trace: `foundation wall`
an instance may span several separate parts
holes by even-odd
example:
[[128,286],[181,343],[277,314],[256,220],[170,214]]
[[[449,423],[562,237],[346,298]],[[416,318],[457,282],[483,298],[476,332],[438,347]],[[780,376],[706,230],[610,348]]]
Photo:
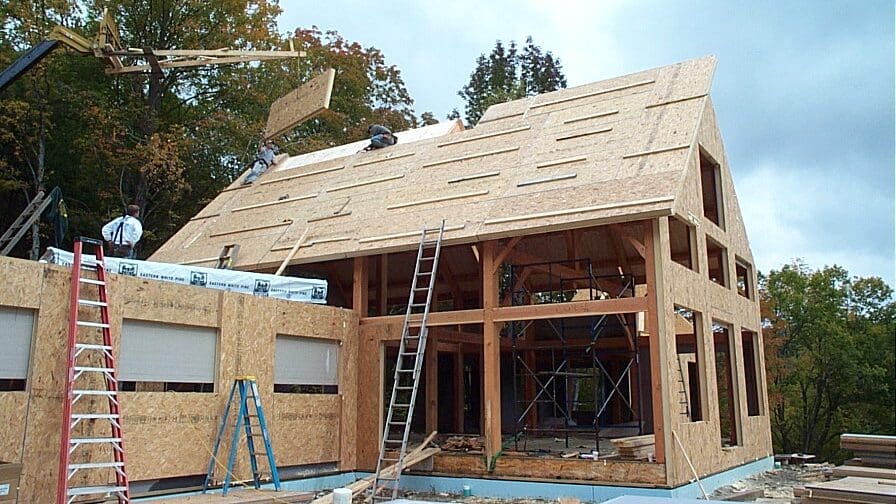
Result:
[[[336,462],[341,470],[355,470],[357,376],[356,372],[358,323],[355,314],[346,310],[151,281],[109,274],[110,318],[116,356],[123,319],[128,319],[215,328],[218,333],[215,393],[147,392],[121,392],[123,434],[130,480],[135,481],[205,474],[227,398],[235,376],[253,375],[257,378],[278,466]],[[71,271],[66,268],[0,257],[0,275],[5,284],[0,290],[0,305],[37,310],[25,392],[0,392],[0,459],[24,463],[19,502],[54,502],[58,465]],[[339,341],[338,394],[290,394],[273,392],[275,335],[281,334]],[[237,479],[249,476],[245,452],[238,455]]]

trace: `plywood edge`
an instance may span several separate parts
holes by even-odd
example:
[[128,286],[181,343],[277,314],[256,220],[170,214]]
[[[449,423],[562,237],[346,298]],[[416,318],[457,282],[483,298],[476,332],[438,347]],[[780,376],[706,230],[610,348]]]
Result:
[[284,177],[277,178],[266,180],[260,182],[261,185],[276,183],[319,174],[327,173],[344,169],[346,165],[340,165],[338,166],[332,167],[316,170],[310,172],[297,174]]
[[521,148],[518,146],[511,147],[479,152],[472,154],[451,158],[444,159],[422,164],[420,168],[425,168],[435,166],[484,157],[517,151]]
[[564,124],[571,124],[577,122],[614,115],[619,113],[619,109],[613,109],[615,110],[610,110],[577,117],[571,118],[563,121]]
[[692,100],[699,99],[706,97],[708,93],[703,93],[697,95],[686,97],[668,100],[646,105],[644,109],[649,109],[673,104]]
[[276,200],[272,201],[249,205],[237,207],[230,210],[232,212],[236,212],[282,204],[318,197],[319,193],[311,193],[309,194]]
[[647,79],[641,81],[609,88],[582,94],[534,104],[529,107],[533,109],[558,104],[582,99],[609,93],[633,88],[655,83],[655,79]]
[[449,141],[437,144],[437,147],[442,147],[459,144],[500,136],[525,131],[531,129],[531,125],[526,125],[508,129],[485,134],[478,135],[456,140]]
[[368,160],[364,160],[357,162],[353,164],[354,167],[358,167],[365,166],[382,162],[410,157],[415,155],[415,152],[411,151],[412,152],[407,152],[395,154],[389,154],[383,157],[375,159]]
[[574,157],[564,158],[543,162],[536,164],[536,168],[544,168],[573,163],[585,161],[588,158],[585,156],[578,156]]
[[261,225],[248,228],[224,231],[216,233],[209,234],[210,238],[253,231],[283,226],[287,225],[291,225],[294,221],[292,219],[288,219],[281,222],[277,223]]
[[467,181],[496,176],[500,175],[501,171],[493,171],[489,172],[486,172],[474,174],[466,176],[459,177],[448,180],[447,184],[452,184]]
[[611,127],[602,127],[594,130],[576,133],[558,137],[554,140],[561,141],[599,134],[610,132],[614,129]]
[[569,179],[576,178],[577,174],[575,173],[569,173],[567,174],[562,174],[550,177],[548,177],[519,182],[516,187],[521,187],[540,184]]
[[490,219],[483,221],[483,225],[488,225],[551,217],[561,216],[579,213],[587,213],[596,211],[659,203],[670,202],[674,200],[674,196],[665,196],[661,197],[621,202],[608,204],[574,208],[545,212],[541,212],[514,216]]
[[[384,241],[393,239],[404,238],[413,236],[417,236],[421,234],[421,230],[411,231],[391,234],[368,237],[359,239],[358,243],[369,243],[379,241]],[[443,232],[449,232],[464,229],[466,224],[464,224],[450,226],[446,225]]]
[[668,152],[678,150],[690,148],[692,143],[679,145],[667,147],[644,151],[623,155],[621,159],[626,159],[630,158],[646,156]]
[[386,176],[373,179],[364,180],[336,186],[325,189],[328,192],[334,192],[342,190],[370,185],[399,179],[404,177],[404,174],[398,174],[396,175]]

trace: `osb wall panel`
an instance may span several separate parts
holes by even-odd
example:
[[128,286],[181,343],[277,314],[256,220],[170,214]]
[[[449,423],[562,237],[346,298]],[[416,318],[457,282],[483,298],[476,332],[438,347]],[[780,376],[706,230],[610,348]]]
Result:
[[400,333],[400,326],[378,325],[361,325],[359,334],[358,373],[357,373],[360,392],[357,398],[357,453],[359,470],[375,470],[378,456],[379,442],[381,436],[380,427],[380,413],[383,408],[381,397],[382,369],[381,370],[382,341],[387,338],[389,334],[396,331]]
[[22,413],[27,409],[27,392],[0,392],[0,430],[3,434],[0,438],[0,461],[9,462],[20,462],[22,453],[22,440],[24,435],[25,425],[22,418]]
[[[266,174],[253,186],[224,193],[211,205],[221,216],[189,223],[153,256],[170,262],[215,258],[223,245],[236,242],[242,246],[236,267],[255,270],[276,267],[296,240],[308,229],[307,242],[292,262],[303,263],[396,250],[408,250],[417,243],[414,231],[447,217],[449,226],[464,226],[446,233],[450,243],[467,243],[514,234],[549,231],[559,226],[582,227],[600,220],[655,212],[638,199],[671,198],[685,169],[680,162],[653,168],[649,159],[659,150],[682,147],[692,141],[715,65],[714,58],[705,58],[552,93],[500,106],[475,128],[446,136],[399,144],[381,152],[353,153],[287,172]],[[514,220],[493,227],[490,220],[519,216],[532,208],[563,211],[608,203],[631,203],[605,211],[601,209]],[[339,215],[325,220],[312,220],[336,193],[347,200]],[[449,183],[452,178],[477,175],[487,170],[499,175],[462,183]],[[576,177],[518,186],[519,182],[574,173]],[[575,166],[541,166],[573,157],[586,158]],[[389,209],[390,204],[421,203],[400,209]],[[386,240],[372,240],[390,234],[406,234]],[[469,194],[474,187],[488,194]],[[645,158],[634,168],[634,158]],[[445,198],[440,201],[420,202],[432,198]],[[331,170],[340,162],[345,168]]]
[[[755,331],[761,346],[758,303],[739,295],[736,290],[735,255],[752,263],[752,258],[723,145],[716,124],[711,102],[707,99],[696,139],[695,148],[691,149],[688,170],[676,199],[675,213],[683,220],[696,227],[697,271],[693,271],[669,260],[667,227],[664,223],[661,250],[664,259],[663,280],[666,302],[663,308],[668,327],[674,327],[674,305],[684,306],[702,314],[702,345],[700,349],[705,363],[702,384],[704,390],[703,421],[690,423],[681,415],[672,415],[671,430],[676,433],[701,477],[770,455],[772,451],[765,387],[760,387],[761,416],[747,416],[744,364],[740,334],[742,330]],[[734,339],[735,385],[737,396],[736,412],[741,445],[722,449],[720,441],[719,409],[715,368],[715,355],[712,337],[713,319],[730,324]],[[724,229],[711,222],[703,216],[697,145],[702,146],[721,166],[721,190],[724,207]],[[729,287],[723,287],[709,280],[707,272],[706,239],[708,235],[728,250]],[[681,449],[675,441],[666,448],[671,485],[683,484],[694,478]],[[665,391],[670,404],[676,404],[678,376],[672,334],[664,338],[667,346],[664,381],[668,384]],[[761,382],[765,383],[763,352],[758,352]],[[754,268],[752,281],[755,289],[756,273]]]
[[[124,439],[130,479],[139,480],[203,474],[206,470],[215,436],[235,376],[255,375],[274,441],[274,452],[280,465],[338,461],[345,469],[354,469],[354,456],[341,457],[354,447],[354,423],[357,383],[353,362],[357,354],[357,318],[351,311],[111,275],[109,279],[110,317],[114,346],[117,352],[122,321],[128,319],[213,327],[219,330],[217,375],[215,393],[125,392],[121,394]],[[0,272],[12,287],[0,289],[0,299],[12,306],[28,306],[38,310],[27,392],[0,393],[0,418],[8,415],[12,428],[0,430],[0,458],[20,459],[24,463],[21,493],[23,502],[50,502],[54,499],[60,432],[71,270],[65,268],[0,257]],[[273,394],[274,339],[278,333],[336,340],[340,343],[339,395]],[[247,477],[248,464],[242,447],[236,471],[237,477]]]

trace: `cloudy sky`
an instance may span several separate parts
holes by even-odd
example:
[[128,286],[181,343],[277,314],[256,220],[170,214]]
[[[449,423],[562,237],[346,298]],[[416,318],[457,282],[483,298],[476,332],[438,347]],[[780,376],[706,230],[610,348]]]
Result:
[[854,275],[882,277],[896,288],[894,181],[894,4],[890,0],[818,1],[612,1],[456,0],[448,3],[422,0],[380,2],[328,0],[308,9],[309,2],[281,0],[284,11],[279,23],[281,31],[314,25],[383,51],[388,63],[399,67],[419,113],[430,110],[443,119],[452,108],[464,109],[457,92],[467,81],[479,54],[490,52],[496,40],[523,42],[530,34],[540,46],[560,57],[570,87],[710,54],[719,58],[712,93],[757,266],[763,273],[801,257],[814,268],[837,263]]

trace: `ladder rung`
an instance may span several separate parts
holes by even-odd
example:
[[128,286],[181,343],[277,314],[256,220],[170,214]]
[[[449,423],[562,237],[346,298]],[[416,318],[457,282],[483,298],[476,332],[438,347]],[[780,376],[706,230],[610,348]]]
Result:
[[75,346],[76,349],[95,350],[113,350],[113,346],[108,345],[88,344],[80,343],[76,343]]
[[403,444],[403,440],[385,439],[384,441],[385,443],[398,444]]
[[424,307],[428,304],[424,303],[413,303],[409,305],[412,307]]
[[84,305],[102,307],[107,307],[108,303],[100,301],[82,299],[78,299],[79,304]]
[[262,456],[267,456],[267,453],[265,452],[253,452],[252,454],[253,456],[257,456],[261,455]]
[[420,260],[423,261],[431,261],[435,259],[435,256],[431,256],[433,257],[421,257]]
[[110,325],[106,323],[102,323],[85,321],[76,321],[76,324],[80,326],[90,327],[103,328],[108,328],[111,326]]
[[113,372],[115,368],[95,367],[85,367],[78,366],[74,367],[75,372],[79,371],[84,372],[84,371],[93,372]]
[[398,408],[407,408],[411,405],[410,404],[404,403],[396,403],[392,406]]
[[73,390],[73,394],[78,395],[84,395],[105,396],[113,396],[117,394],[117,391],[103,390]]
[[407,423],[407,421],[399,421],[401,422],[390,421],[389,424],[392,425],[406,425]]
[[103,281],[86,278],[81,277],[79,280],[80,282],[90,284],[103,286],[106,283]]
[[94,462],[96,463],[91,463],[69,464],[69,470],[76,469],[91,469],[106,468],[123,467],[125,463],[121,462]]
[[111,485],[104,486],[96,486],[74,487],[70,487],[67,493],[69,496],[112,493],[119,492],[123,492],[127,490],[127,487]]
[[401,386],[395,386],[396,390],[411,390],[415,387]]
[[117,443],[121,442],[121,438],[113,438],[71,438],[70,441],[71,444],[82,444],[109,443]]
[[72,419],[118,419],[120,415],[116,414],[72,414]]

